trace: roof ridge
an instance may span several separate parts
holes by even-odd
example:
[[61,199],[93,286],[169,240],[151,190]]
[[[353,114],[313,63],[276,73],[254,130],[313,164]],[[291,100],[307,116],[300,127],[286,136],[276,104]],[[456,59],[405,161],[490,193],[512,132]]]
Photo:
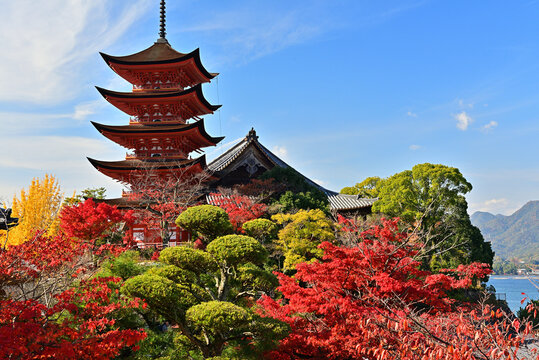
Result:
[[[246,138],[242,138],[225,152],[213,160],[208,164],[208,167],[210,167],[215,164],[216,164],[227,156],[230,152],[235,151],[239,153],[240,154],[234,155],[233,159],[229,160],[223,165],[217,166],[220,168],[227,165],[228,164],[239,156],[244,149],[248,144],[247,140]],[[234,150],[237,148],[242,148],[240,147],[244,146],[244,148],[240,150]],[[219,169],[215,169],[215,171],[219,171]]]

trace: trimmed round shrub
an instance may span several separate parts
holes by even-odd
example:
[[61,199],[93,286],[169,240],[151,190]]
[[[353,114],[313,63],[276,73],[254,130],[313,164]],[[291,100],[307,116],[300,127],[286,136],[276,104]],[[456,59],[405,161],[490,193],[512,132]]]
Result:
[[240,282],[244,284],[248,284],[254,289],[263,291],[267,293],[275,289],[279,284],[277,276],[272,273],[250,263],[243,265],[239,266],[237,270],[238,275],[237,277]]
[[202,236],[207,243],[219,236],[230,234],[233,230],[232,224],[230,222],[228,214],[222,209],[216,206],[210,205],[201,205],[197,206],[191,207],[182,212],[175,221],[178,226],[193,233]]
[[266,219],[258,218],[260,219],[254,219],[244,223],[242,227],[246,234],[262,242],[269,240],[276,239],[278,235],[278,226],[270,220]]
[[127,280],[122,288],[122,292],[127,295],[140,298],[145,300],[151,308],[172,321],[177,322],[184,317],[186,310],[198,302],[194,296],[187,291],[178,286],[175,282],[164,277],[156,275],[144,274]]
[[198,274],[204,273],[210,271],[214,271],[217,269],[217,265],[211,255],[204,251],[195,249],[185,246],[178,246],[176,247],[170,247],[161,251],[159,261],[166,264],[173,265],[182,269]]
[[217,301],[208,301],[192,307],[187,311],[186,320],[191,322],[196,328],[202,328],[207,332],[212,334],[225,333],[236,331],[248,325],[252,318],[252,314],[243,308],[229,302]]
[[259,265],[264,263],[267,258],[267,251],[257,240],[251,237],[242,235],[228,235],[217,238],[207,246],[207,252],[214,256],[217,261],[226,263],[229,266],[235,266],[239,264],[250,263]]
[[151,275],[156,275],[164,277],[175,282],[175,283],[185,285],[194,283],[196,280],[196,275],[192,272],[178,267],[174,265],[167,265],[165,266],[153,267],[145,273]]

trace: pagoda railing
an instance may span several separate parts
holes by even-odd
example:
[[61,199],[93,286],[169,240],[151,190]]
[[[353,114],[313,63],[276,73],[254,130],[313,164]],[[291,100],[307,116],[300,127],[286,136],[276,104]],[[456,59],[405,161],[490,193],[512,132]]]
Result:
[[[142,119],[138,117],[130,117],[129,120],[130,124],[139,124],[144,123],[149,124],[163,122],[186,123],[186,121],[182,119],[182,117],[181,116],[166,114],[168,115],[160,116],[154,116],[150,117],[148,116]],[[198,121],[201,118],[197,118]]]
[[[186,154],[175,152],[158,150],[154,150],[146,153],[144,152],[138,154],[132,153],[126,153],[125,158],[127,160],[137,159],[144,160],[158,160],[166,158],[166,159],[170,159],[183,160],[187,158]],[[202,153],[200,150],[198,153]]]
[[134,245],[131,247],[134,248],[142,249],[147,248],[151,248],[160,249],[168,247],[185,246],[191,246],[190,242],[182,241],[184,242],[169,241],[169,243],[164,244],[161,242],[154,242],[150,243],[142,242],[138,242]]
[[155,84],[149,85],[133,85],[133,91],[165,91],[176,90],[180,90],[182,89],[179,84]]

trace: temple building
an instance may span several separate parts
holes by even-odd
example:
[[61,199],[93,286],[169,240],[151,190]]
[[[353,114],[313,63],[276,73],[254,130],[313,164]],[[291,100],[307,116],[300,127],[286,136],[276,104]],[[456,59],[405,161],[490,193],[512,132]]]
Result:
[[192,152],[200,152],[200,148],[215,145],[223,139],[209,136],[205,130],[203,120],[200,116],[212,113],[220,107],[212,105],[204,98],[201,86],[202,82],[209,82],[216,74],[208,73],[201,64],[198,50],[188,54],[179,53],[173,49],[165,38],[161,37],[149,48],[133,55],[118,57],[101,54],[111,69],[133,85],[133,92],[118,92],[97,88],[103,97],[110,103],[130,116],[129,125],[113,126],[93,123],[97,130],[109,139],[132,151],[126,155],[126,159],[121,161],[101,161],[89,159],[96,169],[108,176],[126,184],[133,185],[134,179],[147,169],[157,167],[164,177],[188,167],[198,172],[203,171],[206,167],[204,155],[191,160],[187,156]]
[[[291,167],[260,143],[253,128],[245,138],[207,165],[201,149],[218,144],[224,137],[212,137],[206,132],[202,116],[214,113],[221,105],[211,105],[203,95],[202,84],[211,82],[218,74],[207,71],[201,62],[199,48],[187,54],[174,50],[165,37],[165,1],[161,0],[161,17],[159,37],[152,46],[135,54],[124,56],[113,56],[101,53],[105,62],[113,71],[132,85],[132,92],[119,92],[96,87],[100,94],[111,104],[130,117],[127,125],[108,125],[92,122],[94,126],[103,136],[128,150],[124,160],[106,161],[87,158],[98,171],[124,184],[130,190],[122,192],[122,198],[104,200],[121,208],[137,209],[141,213],[149,208],[147,201],[144,206],[140,195],[156,184],[172,179],[189,186],[192,179],[199,175],[204,178],[203,185],[206,195],[220,187],[231,187],[237,184],[244,184],[276,166],[286,168]],[[305,177],[306,182],[327,194],[331,211],[358,215],[369,214],[374,199],[362,199],[352,195],[343,195],[326,189]],[[163,237],[156,225],[147,225],[146,221],[141,220],[130,229],[133,238],[142,246],[160,243]],[[191,235],[170,223],[168,227],[168,239],[171,245],[177,241],[189,240]],[[212,203],[211,196],[207,195],[205,202]],[[203,195],[196,201],[204,201]],[[167,224],[161,223],[161,227],[167,228]]]
[[[220,156],[208,164],[208,168],[213,174],[216,179],[210,186],[216,188],[220,186],[227,188],[238,184],[242,184],[246,183],[252,179],[256,179],[265,172],[277,167],[288,168],[292,167],[278,157],[262,144],[259,141],[259,139],[253,127],[246,136],[230,148]],[[309,184],[325,193],[328,198],[329,205],[331,212],[347,215],[366,215],[371,213],[371,208],[376,199],[368,199],[362,198],[357,195],[347,195],[338,193],[325,188],[298,172],[306,181]],[[212,203],[213,199],[207,195],[207,202]]]
[[[208,180],[213,179],[207,168],[205,154],[192,159],[190,154],[202,154],[201,148],[217,145],[224,137],[212,137],[206,132],[202,116],[214,113],[221,105],[211,105],[203,95],[202,84],[210,82],[218,74],[208,72],[202,64],[198,49],[186,54],[174,50],[165,37],[165,2],[161,0],[161,20],[159,38],[152,46],[135,54],[124,56],[113,56],[101,53],[104,60],[113,71],[132,84],[132,92],[118,92],[96,87],[100,94],[111,104],[129,116],[129,124],[120,126],[108,125],[92,122],[96,129],[105,137],[129,150],[124,160],[114,161],[104,161],[87,158],[98,171],[120,182],[130,189],[120,199],[108,199],[107,202],[122,207],[136,207],[142,193],[148,186],[159,181],[165,182],[171,179],[188,182],[198,174],[205,174]],[[135,227],[134,238],[147,241],[149,236],[148,231],[142,224]],[[180,239],[184,234],[172,224],[173,231],[172,239]]]

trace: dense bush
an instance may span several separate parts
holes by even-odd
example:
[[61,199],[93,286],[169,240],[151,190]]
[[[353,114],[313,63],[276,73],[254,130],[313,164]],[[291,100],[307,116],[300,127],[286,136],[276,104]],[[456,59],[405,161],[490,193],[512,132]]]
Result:
[[209,244],[207,248],[207,252],[212,255],[219,262],[224,263],[228,266],[236,266],[241,263],[252,263],[260,266],[267,258],[267,253],[264,247],[256,240],[250,237],[241,235],[227,235],[216,239]]
[[329,203],[326,194],[313,184],[307,181],[305,177],[293,169],[280,167],[277,166],[261,175],[261,179],[266,180],[273,179],[278,184],[283,186],[284,192],[280,192],[273,195],[273,205],[279,205],[280,212],[296,211],[302,209],[308,210],[311,209],[320,209],[325,212],[329,212]]
[[200,235],[205,241],[207,243],[219,236],[225,235],[231,233],[233,229],[228,216],[227,212],[219,207],[211,205],[201,205],[188,208],[180,214],[176,220],[176,224],[183,229],[191,231],[193,235]]
[[260,301],[267,314],[286,322],[291,326],[291,334],[281,342],[280,347],[267,357],[274,359],[404,359],[516,359],[517,350],[523,346],[531,328],[530,323],[522,327],[519,321],[508,318],[500,311],[483,304],[463,304],[449,298],[448,293],[457,289],[468,289],[476,278],[481,278],[490,272],[488,265],[475,263],[435,274],[421,269],[421,263],[415,259],[424,244],[418,239],[411,241],[407,233],[399,231],[397,220],[392,220],[360,234],[356,247],[344,247],[325,242],[319,248],[325,253],[321,261],[297,264],[294,277],[279,274],[281,301],[266,297]]
[[324,252],[317,246],[326,241],[333,242],[335,239],[335,231],[333,222],[320,210],[301,210],[294,214],[278,214],[273,216],[272,219],[284,227],[278,233],[278,243],[285,258],[283,266],[284,270],[294,270],[297,264],[305,262],[311,262],[321,258]]
[[273,239],[276,239],[278,234],[278,226],[273,222],[267,219],[262,219],[258,218],[244,223],[242,227],[247,235],[255,238],[261,242],[264,243]]
[[276,276],[261,268],[267,257],[267,251],[256,239],[241,235],[226,235],[217,238],[209,243],[205,251],[183,246],[164,249],[160,255],[159,262],[150,267],[145,273],[127,280],[122,290],[124,294],[145,299],[148,305],[149,311],[156,313],[178,328],[178,336],[175,336],[173,353],[182,358],[209,358],[213,356],[248,359],[259,359],[265,351],[276,347],[278,341],[288,334],[289,326],[279,320],[261,317],[254,311],[253,304],[261,295],[272,293],[277,283]]

